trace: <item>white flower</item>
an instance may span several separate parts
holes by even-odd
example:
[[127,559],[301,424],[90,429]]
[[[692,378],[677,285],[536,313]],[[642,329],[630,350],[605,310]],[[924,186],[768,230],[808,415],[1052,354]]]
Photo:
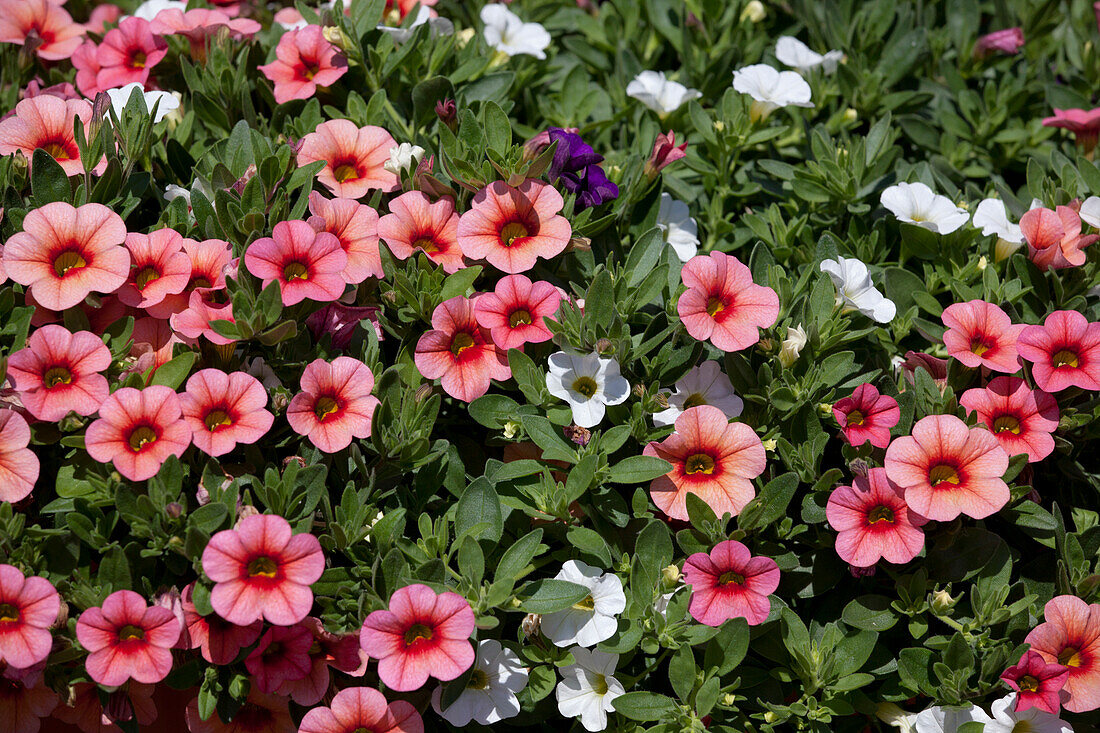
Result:
[[939,706],[931,707],[918,714],[913,722],[913,730],[917,733],[956,733],[959,727],[966,723],[973,722],[988,723],[992,721],[982,709],[972,704],[961,707],[951,707]]
[[650,109],[662,117],[673,112],[686,102],[703,96],[700,91],[688,88],[678,82],[667,79],[664,72],[647,71],[640,72],[627,86],[626,91],[627,95],[640,101]]
[[985,721],[985,733],[1012,733],[1022,731],[1030,733],[1073,733],[1073,727],[1056,716],[1034,707],[1021,712],[1015,710],[1017,693],[1014,692],[992,703],[992,720]]
[[1013,243],[1020,243],[1024,239],[1019,225],[1011,222],[1008,218],[1005,205],[1002,200],[990,198],[980,202],[977,207],[973,216],[972,223],[975,228],[981,228],[984,236],[995,235],[1000,239]]
[[781,72],[767,64],[755,64],[733,71],[733,86],[736,91],[750,95],[755,100],[749,115],[754,121],[766,119],[771,112],[781,107],[792,106],[812,108],[811,89],[803,77],[796,72],[786,71]]
[[214,199],[214,195],[211,187],[202,177],[196,177],[192,184],[190,189],[186,189],[180,186],[173,184],[168,184],[165,189],[164,198],[170,204],[175,198],[183,198],[186,202],[189,211],[193,210],[191,200],[194,192],[202,193],[205,198],[213,205]]
[[617,614],[622,613],[626,606],[626,599],[621,580],[613,573],[606,573],[581,561],[571,560],[565,563],[555,578],[587,587],[590,592],[588,596],[568,609],[543,615],[541,625],[542,633],[557,646],[563,647],[575,644],[584,647],[590,647],[613,636],[618,628]]
[[629,395],[630,383],[620,375],[619,366],[615,359],[601,357],[595,353],[586,355],[573,352],[557,352],[549,357],[549,372],[546,377],[546,385],[552,395],[568,402],[571,408],[574,422],[580,427],[591,428],[599,424],[604,417],[606,405],[616,405],[625,401]]
[[1081,219],[1086,223],[1095,228],[1100,228],[1100,197],[1094,196],[1089,196],[1081,205],[1079,213]]
[[839,303],[843,305],[845,310],[856,310],[880,323],[889,323],[896,314],[895,304],[880,293],[873,285],[866,265],[858,259],[839,257],[835,260],[824,260],[819,268],[828,274],[838,291],[837,298]]
[[163,91],[144,91],[140,83],[134,82],[121,87],[105,90],[110,99],[113,110],[120,121],[123,117],[124,110],[133,92],[137,90],[142,93],[147,111],[151,113],[156,105],[156,114],[153,120],[155,124],[161,121],[169,114],[180,107],[180,99],[174,93]]
[[680,414],[688,408],[703,405],[709,405],[719,408],[727,418],[734,418],[741,414],[744,406],[743,400],[737,396],[729,379],[721,370],[717,361],[705,361],[691,369],[675,384],[675,393],[668,397],[669,407],[653,415],[654,424],[658,426],[672,425]]
[[520,705],[516,695],[528,684],[528,670],[524,668],[518,655],[495,640],[483,640],[478,643],[474,669],[466,688],[453,703],[444,710],[440,709],[442,687],[437,687],[431,696],[431,704],[435,711],[454,726],[462,727],[474,721],[482,725],[491,725],[520,713]]
[[618,662],[619,655],[575,647],[570,650],[576,663],[560,669],[563,679],[557,686],[555,691],[559,712],[566,717],[577,717],[586,731],[601,731],[607,727],[607,713],[614,711],[613,701],[625,693],[623,686],[613,675]]
[[664,239],[673,249],[680,261],[685,263],[697,254],[699,244],[697,223],[690,216],[688,206],[684,203],[674,199],[667,193],[662,193],[656,225],[664,234]]
[[781,63],[794,68],[804,74],[820,66],[827,75],[835,71],[838,63],[843,59],[844,55],[842,51],[832,50],[823,55],[816,53],[796,38],[788,36],[782,36],[776,41],[775,56]]
[[782,342],[778,358],[781,364],[785,368],[789,368],[798,358],[803,348],[807,342],[807,334],[804,330],[801,325],[794,328],[787,328],[787,338]]
[[492,3],[483,7],[480,13],[481,19],[485,25],[484,36],[486,43],[492,48],[509,56],[525,54],[541,59],[546,59],[544,51],[550,44],[552,38],[542,25],[535,23],[525,23],[504,5],[499,3]]
[[898,220],[918,225],[939,234],[944,235],[955,231],[968,222],[970,213],[958,207],[947,197],[935,194],[927,185],[919,182],[910,184],[903,182],[885,189],[880,196],[880,203],[893,213]]
[[181,0],[146,0],[137,7],[133,13],[133,17],[139,18],[148,21],[152,21],[162,10],[175,9],[182,11],[186,11],[187,3]]
[[677,586],[670,591],[660,594],[653,604],[654,611],[663,617],[667,617],[667,612],[669,604],[673,596],[679,591],[686,587],[681,580]]
[[384,169],[400,177],[404,172],[414,170],[419,163],[425,152],[424,148],[408,143],[402,143],[390,149],[390,159],[383,164]]
[[453,34],[454,30],[453,23],[448,19],[432,15],[431,9],[426,5],[420,5],[416,16],[408,27],[378,25],[377,30],[390,34],[397,44],[403,44],[411,38],[416,28],[426,23],[430,26],[430,34],[434,37]]
[[892,727],[898,728],[903,733],[914,733],[915,729],[914,727],[917,714],[907,712],[894,703],[882,702],[877,705],[874,713],[876,717]]

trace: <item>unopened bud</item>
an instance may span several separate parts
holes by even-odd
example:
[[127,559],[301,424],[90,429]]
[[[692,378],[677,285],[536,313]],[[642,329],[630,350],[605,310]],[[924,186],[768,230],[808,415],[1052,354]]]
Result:
[[1008,258],[1023,246],[1022,242],[1012,242],[999,238],[994,246],[994,261],[999,262]]
[[984,271],[988,265],[988,261],[987,257],[983,255],[978,259],[977,267],[979,271]]
[[354,46],[353,42],[341,28],[334,26],[327,26],[323,28],[323,35],[326,40],[333,45],[342,50],[346,50]]
[[427,400],[432,394],[434,389],[433,384],[427,383],[420,386],[417,390],[414,397],[416,402],[421,403]]
[[931,605],[933,612],[938,615],[944,615],[953,608],[958,600],[952,597],[949,591],[950,585],[947,589],[939,589],[934,592],[931,597]]
[[615,346],[611,340],[605,338],[601,338],[596,342],[595,347],[596,351],[601,355],[607,355],[614,352]]
[[761,442],[766,452],[774,452],[777,447],[777,441],[774,439],[768,439]]
[[763,3],[758,0],[752,0],[744,8],[740,16],[742,22],[747,20],[753,23],[758,23],[764,20],[767,14]]
[[284,459],[282,463],[284,470],[288,467],[290,463],[297,463],[300,468],[306,468],[307,464],[303,458],[299,456],[291,456]]
[[833,405],[829,403],[819,403],[817,406],[817,410],[821,416],[827,418],[833,415]]
[[168,516],[173,519],[180,517],[182,513],[183,509],[182,505],[177,502],[171,502],[165,506],[165,511]]
[[590,238],[577,235],[573,235],[569,241],[567,248],[568,250],[577,251],[591,251],[591,240]]
[[663,569],[661,576],[662,584],[667,588],[671,588],[677,584],[681,577],[681,572],[678,566],[674,564],[672,564]]
[[444,99],[437,102],[435,108],[435,112],[440,121],[453,130],[454,130],[457,124],[457,108],[455,100],[451,99]]
[[844,112],[843,116],[845,121],[850,122],[854,122],[858,120],[858,112],[854,108],[848,107]]
[[640,399],[644,398],[646,394],[645,386],[639,383],[634,385],[632,389],[632,393],[636,399]]
[[659,393],[654,396],[654,400],[659,408],[663,410],[669,407],[668,395],[664,393]]
[[238,508],[238,521],[236,526],[239,528],[241,521],[251,516],[256,516],[260,514],[259,510],[255,507],[251,505],[243,505]]
[[774,723],[778,718],[777,714],[772,711],[765,712],[763,717],[766,723]]
[[520,424],[514,421],[507,421],[504,426],[503,430],[503,434],[506,439],[512,439],[516,434],[520,426]]
[[722,705],[729,707],[733,706],[736,702],[736,696],[731,693],[725,693],[722,697]]

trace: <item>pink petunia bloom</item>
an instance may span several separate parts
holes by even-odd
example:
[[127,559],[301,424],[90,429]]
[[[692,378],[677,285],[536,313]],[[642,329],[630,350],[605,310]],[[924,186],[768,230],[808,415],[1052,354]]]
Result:
[[291,716],[287,700],[281,696],[265,694],[253,687],[244,703],[229,723],[223,722],[216,711],[207,720],[203,720],[199,714],[197,697],[188,704],[184,714],[190,733],[297,733],[298,729]]
[[1002,478],[1008,467],[1008,455],[989,431],[982,428],[970,428],[960,419],[952,415],[931,415],[920,420],[913,426],[912,435],[895,439],[886,450],[885,469],[890,479],[903,489],[905,501],[913,512],[932,520],[949,521],[962,514],[980,520],[1000,510],[1010,499],[1009,489]]
[[969,412],[976,412],[980,422],[986,425],[1009,456],[1027,454],[1029,462],[1038,462],[1053,452],[1055,445],[1052,434],[1058,428],[1060,415],[1056,399],[1047,392],[1038,389],[1032,390],[1022,378],[1002,376],[989,381],[988,387],[968,389],[958,401]]
[[70,704],[58,707],[54,714],[57,719],[75,725],[85,733],[118,733],[122,730],[114,722],[135,721],[141,726],[147,726],[157,720],[157,709],[152,697],[156,686],[133,681],[108,695],[108,712],[100,701],[100,687],[92,683],[82,682],[73,685]]
[[172,612],[160,606],[148,606],[144,598],[132,591],[120,590],[108,596],[100,607],[92,607],[83,612],[76,623],[77,641],[90,653],[85,663],[90,678],[103,685],[114,687],[132,679],[138,682],[150,684],[163,680],[172,669],[172,648],[179,638],[182,630],[180,622]]
[[465,267],[461,249],[458,244],[458,230],[459,216],[455,211],[452,198],[441,198],[433,203],[425,194],[419,191],[408,191],[388,202],[390,212],[378,221],[378,235],[384,240],[394,257],[403,260],[407,259],[419,250],[449,274]]
[[754,430],[743,423],[730,423],[721,409],[710,405],[701,405],[684,410],[675,420],[675,431],[661,442],[650,442],[643,451],[644,455],[661,458],[672,464],[672,469],[665,475],[654,479],[650,485],[651,497],[659,509],[672,519],[687,520],[686,498],[688,493],[696,494],[720,517],[727,512],[735,517],[756,494],[752,480],[761,474],[766,466],[765,450]]
[[219,666],[229,665],[237,657],[242,649],[255,643],[262,631],[262,621],[256,620],[246,625],[236,625],[223,619],[215,613],[208,616],[200,616],[193,602],[194,582],[184,589],[181,598],[185,618],[186,632],[192,649],[199,649],[201,655],[206,661]]
[[1090,110],[1076,109],[1054,110],[1055,116],[1043,119],[1042,124],[1049,127],[1059,127],[1069,130],[1074,133],[1078,145],[1088,155],[1093,151],[1100,135],[1100,108]]
[[1044,608],[1044,623],[1037,625],[1024,640],[1048,663],[1058,663],[1070,669],[1064,688],[1069,697],[1062,702],[1066,710],[1079,713],[1100,708],[1100,604],[1087,604],[1077,596],[1060,595],[1047,602]]
[[282,35],[276,48],[276,59],[269,64],[257,67],[274,85],[275,101],[280,104],[299,99],[309,99],[315,95],[319,87],[329,87],[348,71],[347,59],[340,49],[325,39],[322,27],[315,25],[309,25],[304,28],[287,32]]
[[272,237],[258,239],[248,246],[244,256],[245,265],[252,274],[263,280],[263,287],[278,281],[284,306],[294,305],[308,298],[321,303],[338,299],[344,291],[345,281],[343,275],[348,259],[337,237],[326,232],[318,232],[304,220],[281,221],[274,226]]
[[1012,374],[1020,370],[1016,345],[1017,339],[1025,324],[1012,324],[1011,319],[1002,309],[991,303],[977,299],[962,303],[953,303],[942,312],[942,320],[947,329],[943,336],[943,340],[949,354],[971,369],[983,366],[993,371]]
[[1058,713],[1061,707],[1060,695],[1069,677],[1070,668],[1057,662],[1049,663],[1037,651],[1027,650],[1016,665],[1008,667],[1001,676],[1002,680],[1017,692],[1016,712],[1022,712],[1034,707],[1054,715]]
[[116,25],[125,12],[119,6],[112,4],[101,4],[94,7],[89,15],[89,19],[84,25],[85,31],[101,36],[108,30],[110,26]]
[[34,451],[28,447],[31,437],[31,431],[24,417],[13,410],[5,409],[0,411],[0,501],[9,502],[17,502],[27,497],[33,489],[40,473],[40,462]]
[[1017,55],[1025,42],[1023,31],[1018,26],[983,35],[977,40],[974,51],[975,55],[982,56],[988,55],[995,51],[1008,55]]
[[39,58],[48,61],[56,61],[69,58],[82,41],[85,29],[73,20],[69,13],[62,7],[63,3],[53,2],[49,0],[8,0],[4,5],[4,12],[0,14],[0,43],[8,43],[24,46],[28,41],[38,44],[33,50]]
[[389,159],[389,150],[397,144],[391,135],[381,127],[373,126],[358,127],[350,120],[338,119],[321,123],[315,130],[304,137],[297,156],[298,166],[304,166],[316,161],[324,161],[327,165],[317,174],[317,180],[336,196],[342,198],[359,199],[373,189],[390,192],[400,189],[400,182],[395,174],[385,170],[384,165]]
[[1058,206],[1055,211],[1044,208],[1032,208],[1021,217],[1020,228],[1028,249],[1028,257],[1040,270],[1061,269],[1083,265],[1087,258],[1083,249],[1100,239],[1100,235],[1081,235],[1082,222],[1078,212],[1068,206]]
[[503,381],[512,377],[506,354],[493,342],[489,331],[478,324],[475,318],[473,301],[458,295],[439,304],[432,313],[432,330],[425,332],[417,342],[414,359],[416,367],[426,379],[441,379],[442,388],[451,396],[465,402],[470,402],[486,393],[493,379]]
[[778,586],[780,575],[777,563],[769,557],[752,557],[750,551],[743,543],[731,540],[718,543],[709,553],[699,552],[688,557],[683,568],[684,579],[691,589],[689,612],[697,622],[710,626],[719,626],[726,621],[735,618],[745,618],[749,625],[758,625],[767,619],[771,606],[769,596]]
[[232,308],[232,303],[218,304],[206,299],[203,293],[193,290],[190,295],[190,301],[187,308],[170,316],[169,322],[173,331],[184,341],[195,344],[201,336],[216,345],[225,345],[234,343],[234,339],[223,336],[213,329],[212,322],[218,320],[224,320],[235,324]]
[[274,416],[266,408],[268,396],[262,384],[255,377],[240,371],[229,374],[217,369],[203,369],[191,375],[186,384],[186,390],[180,397],[183,418],[193,432],[193,442],[198,449],[212,456],[221,456],[233,450],[238,443],[251,444],[263,437],[273,424]]
[[218,532],[209,542],[202,555],[202,568],[215,584],[211,594],[211,605],[223,619],[238,625],[248,625],[262,618],[275,625],[290,626],[304,619],[312,606],[313,596],[310,586],[319,579],[324,569],[324,558],[318,539],[309,533],[293,535],[290,525],[284,518],[273,515],[252,515],[241,520],[237,528]]
[[926,520],[913,514],[903,498],[901,489],[888,478],[885,468],[871,468],[867,476],[855,476],[852,486],[838,486],[831,494],[826,505],[826,516],[831,527],[838,532],[836,550],[841,559],[855,567],[872,567],[881,559],[896,564],[906,564],[919,554],[924,545],[924,532],[919,528]]
[[677,147],[674,131],[670,130],[667,134],[658,133],[656,137],[651,155],[644,167],[644,173],[648,178],[653,179],[666,167],[670,164],[686,157],[687,140]]
[[147,317],[139,317],[135,321],[132,337],[134,343],[129,355],[135,359],[131,372],[144,375],[155,371],[172,359],[174,344],[183,342],[172,329],[168,321]]
[[497,282],[494,292],[482,294],[475,300],[474,309],[475,318],[480,326],[490,330],[492,340],[500,349],[522,348],[525,343],[540,343],[551,339],[553,335],[545,323],[545,319],[557,312],[562,296],[556,287],[545,281],[533,282],[524,275],[508,275]]
[[100,67],[96,77],[96,84],[99,90],[121,87],[131,83],[138,83],[145,87],[149,80],[151,69],[167,55],[167,45],[163,38],[153,33],[149,21],[136,17],[128,17],[121,21],[118,27],[107,32],[97,49],[96,58]]
[[328,668],[332,667],[351,674],[361,666],[359,636],[355,633],[339,635],[330,633],[325,630],[320,620],[313,617],[308,617],[295,627],[304,629],[310,634],[311,644],[308,650],[308,656],[310,667],[306,675],[297,679],[288,679],[281,684],[276,691],[280,695],[290,696],[297,704],[309,707],[317,704],[322,701],[329,689],[331,676]]
[[108,381],[101,373],[111,366],[112,359],[110,351],[99,337],[87,331],[72,333],[62,326],[51,324],[39,328],[30,335],[24,348],[9,357],[8,373],[20,395],[23,406],[38,420],[57,422],[71,412],[86,416],[94,414],[109,394]]
[[172,315],[188,308],[192,292],[198,291],[206,300],[211,299],[212,293],[226,289],[226,276],[236,277],[237,260],[232,257],[232,250],[229,244],[223,240],[213,239],[199,241],[183,238],[182,247],[190,262],[190,277],[186,286],[181,293],[167,295],[162,302],[149,305],[145,310],[152,316],[162,319],[169,319]]
[[1100,390],[1100,323],[1091,323],[1081,314],[1075,311],[1054,311],[1047,316],[1042,326],[1036,325],[1027,326],[1018,336],[1017,349],[1021,357],[1032,364],[1031,372],[1037,386],[1046,392],[1055,393],[1073,386],[1092,391]]
[[366,619],[360,634],[361,647],[370,657],[379,660],[378,675],[388,687],[401,692],[417,690],[425,684],[430,676],[443,682],[457,678],[474,663],[475,653],[469,638],[475,629],[475,615],[467,600],[457,593],[448,591],[438,594],[426,585],[413,584],[397,589],[391,597],[388,610],[373,611]]
[[245,665],[259,690],[265,693],[273,693],[285,682],[305,678],[312,668],[309,653],[314,638],[308,630],[299,625],[270,627],[264,634],[256,647],[245,659]]
[[93,292],[112,293],[125,282],[129,271],[130,255],[123,245],[126,235],[125,225],[118,215],[103,205],[92,203],[77,208],[63,202],[53,202],[27,213],[23,221],[23,230],[8,239],[3,248],[3,263],[8,276],[17,283],[28,286],[36,302],[51,310],[61,311],[77,304]]
[[833,406],[833,413],[846,440],[853,446],[859,446],[866,442],[878,448],[886,448],[891,441],[890,430],[900,421],[900,409],[896,400],[892,397],[880,394],[877,388],[867,382],[856,387],[851,396],[837,401]]
[[571,237],[572,230],[568,220],[559,215],[564,203],[562,196],[553,186],[535,179],[527,179],[514,188],[502,181],[495,181],[479,191],[474,197],[469,210],[461,216],[457,229],[458,245],[468,259],[484,259],[498,270],[513,274],[527,271],[534,266],[538,258],[549,259],[563,252]]
[[127,306],[143,308],[162,302],[167,296],[181,293],[190,281],[191,271],[190,261],[182,248],[183,237],[174,230],[164,227],[149,234],[131,233],[126,236],[125,245],[130,252],[131,268],[128,280],[117,292],[118,299]]
[[53,640],[50,628],[57,620],[60,609],[60,597],[54,587],[47,579],[33,576],[27,577],[16,567],[0,563],[0,668],[5,664],[20,669],[27,669],[45,661],[50,652]]
[[694,338],[701,341],[709,340],[715,346],[725,352],[739,351],[759,342],[759,328],[767,328],[775,323],[779,312],[779,298],[773,289],[753,283],[750,270],[736,258],[719,252],[692,257],[682,268],[681,277],[688,290],[679,296],[677,311],[688,333]]
[[324,231],[334,235],[347,256],[347,263],[342,273],[345,283],[358,284],[370,277],[382,278],[384,274],[380,255],[378,229],[379,215],[374,209],[351,199],[327,199],[318,192],[311,192],[309,198],[310,217],[307,222],[318,232]]
[[235,18],[220,10],[207,8],[196,8],[185,11],[175,8],[166,8],[157,13],[150,23],[152,32],[161,35],[180,35],[186,37],[191,43],[193,55],[205,56],[204,50],[199,54],[195,53],[211,37],[216,35],[223,28],[227,28],[229,37],[237,39],[249,39],[263,28],[255,19]]
[[73,52],[70,60],[76,71],[75,84],[82,94],[90,98],[94,99],[98,93],[104,91],[98,85],[96,80],[101,67],[98,60],[98,48],[96,43],[90,40],[86,40]]
[[388,704],[382,693],[372,688],[358,687],[341,690],[335,695],[328,707],[317,707],[308,711],[302,721],[299,731],[303,733],[345,733],[349,731],[364,733],[423,733],[424,729],[422,718],[413,705],[403,699]]
[[[21,152],[29,163],[33,163],[33,154],[36,149],[43,149],[57,161],[68,176],[82,174],[84,170],[74,133],[75,122],[79,119],[87,136],[92,115],[92,107],[86,100],[80,99],[63,100],[53,95],[40,95],[21,100],[16,106],[14,115],[0,121],[0,156]],[[105,160],[93,170],[100,174],[106,167]]]
[[12,733],[38,733],[41,727],[41,720],[46,718],[56,709],[58,702],[58,696],[51,688],[43,684],[41,667],[45,665],[39,665],[32,669],[18,669],[14,667],[7,667],[0,671],[0,720],[4,720]]
[[369,368],[358,359],[342,356],[330,362],[318,358],[305,367],[300,381],[301,391],[292,398],[287,410],[287,420],[297,433],[307,437],[321,452],[332,453],[342,450],[351,444],[353,438],[365,439],[371,436],[373,414],[381,400],[371,395],[374,385],[374,377]]
[[191,442],[191,429],[182,419],[180,403],[176,393],[170,387],[155,385],[144,389],[122,388],[110,395],[100,406],[98,419],[87,427],[85,438],[87,452],[93,459],[102,463],[112,462],[119,473],[133,481],[142,481],[156,475],[164,461],[171,455],[180,456]]

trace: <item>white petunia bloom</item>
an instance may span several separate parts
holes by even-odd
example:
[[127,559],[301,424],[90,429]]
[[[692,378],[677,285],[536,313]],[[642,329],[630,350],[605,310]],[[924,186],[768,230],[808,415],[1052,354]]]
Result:
[[1100,228],[1100,197],[1094,196],[1089,196],[1081,205],[1079,213],[1081,219],[1086,223],[1095,228]]
[[453,34],[454,30],[453,23],[448,19],[432,15],[430,7],[426,5],[420,5],[415,18],[408,27],[378,25],[377,30],[391,35],[397,44],[403,44],[411,38],[416,28],[427,23],[430,28],[430,34],[434,37]]
[[147,111],[151,113],[156,105],[156,114],[154,118],[154,123],[160,122],[168,115],[180,107],[180,99],[174,93],[163,91],[145,91],[140,83],[133,82],[124,86],[105,90],[110,99],[112,107],[117,117],[122,121],[124,110],[134,90],[140,91],[143,95]]
[[903,182],[885,189],[880,196],[880,203],[893,213],[898,220],[914,224],[943,235],[953,232],[966,224],[970,217],[966,210],[956,206],[949,198],[935,193],[926,185],[919,182],[910,184]]
[[1004,202],[999,199],[989,198],[980,202],[976,208],[972,221],[974,227],[982,230],[983,236],[995,235],[1000,239],[1012,243],[1022,243],[1023,237],[1020,227],[1009,220]]
[[767,64],[755,64],[733,71],[733,86],[736,91],[750,95],[754,100],[749,117],[754,121],[764,120],[776,109],[787,106],[794,106],[812,108],[811,89],[803,77],[796,72],[788,71],[781,72]]
[[186,201],[189,212],[192,210],[192,196],[194,192],[198,192],[202,194],[213,207],[214,197],[212,187],[202,177],[196,177],[192,184],[190,189],[186,189],[180,186],[173,184],[168,184],[165,189],[164,197],[166,202],[170,204],[175,198],[182,198]]
[[390,149],[390,159],[383,164],[383,169],[400,177],[404,173],[415,169],[426,151],[423,148],[409,143],[402,143]]
[[619,655],[575,647],[570,650],[576,663],[561,668],[562,681],[558,683],[555,691],[559,712],[566,717],[577,717],[586,731],[603,731],[607,726],[607,714],[614,711],[613,701],[625,693],[623,686],[613,675],[616,669]]
[[982,708],[971,704],[958,707],[936,706],[927,709],[918,714],[914,720],[913,729],[916,733],[956,733],[959,727],[970,722],[979,722],[987,724],[993,721]]
[[843,51],[832,50],[823,55],[813,51],[798,39],[790,36],[782,36],[776,41],[775,56],[781,63],[794,68],[803,74],[807,73],[819,67],[827,74],[833,73],[836,69],[837,65],[844,57]]
[[782,342],[778,358],[781,364],[785,368],[789,368],[798,358],[808,339],[808,335],[800,324],[795,328],[788,327],[786,339]]
[[837,288],[837,301],[847,310],[856,310],[880,323],[889,323],[896,316],[896,307],[894,303],[879,292],[873,285],[867,266],[858,259],[839,257],[837,260],[824,260],[820,266],[821,271],[826,272]]
[[588,596],[568,609],[543,615],[541,623],[542,633],[557,646],[564,647],[576,644],[583,647],[590,647],[613,636],[617,632],[618,622],[616,615],[625,611],[626,599],[621,580],[613,573],[606,573],[581,561],[571,560],[565,563],[555,578],[587,587],[590,592]]
[[626,91],[627,95],[640,101],[650,109],[663,117],[673,112],[685,103],[703,96],[700,91],[686,87],[681,83],[667,79],[664,72],[647,71],[640,72],[627,86]]
[[985,733],[1019,733],[1024,730],[1030,733],[1073,733],[1073,727],[1057,716],[1034,707],[1021,712],[1015,710],[1017,694],[1014,692],[992,703],[992,720],[985,721]]
[[656,225],[663,233],[665,242],[671,246],[680,261],[685,263],[697,254],[699,244],[697,223],[690,215],[688,206],[683,202],[673,199],[668,193],[662,193]]
[[483,640],[478,643],[474,668],[466,688],[452,704],[444,710],[440,710],[442,687],[437,687],[430,698],[433,709],[451,724],[459,727],[466,726],[473,720],[482,725],[490,725],[519,714],[520,705],[516,695],[528,684],[528,670],[524,668],[518,655],[495,640]]
[[901,733],[914,733],[917,714],[907,712],[894,703],[883,702],[878,704],[874,712],[875,716],[891,727],[898,728]]
[[148,21],[152,21],[162,10],[175,9],[186,12],[187,4],[184,0],[146,0],[137,7],[133,13],[133,17],[139,18]]
[[504,5],[499,3],[492,3],[483,7],[479,15],[485,26],[483,32],[486,43],[492,48],[509,56],[525,54],[541,59],[546,59],[545,50],[550,44],[552,38],[542,25],[534,22],[525,23]]
[[580,427],[591,428],[599,424],[604,417],[606,405],[617,405],[625,401],[631,392],[629,382],[621,376],[618,363],[614,359],[601,357],[595,353],[585,355],[573,351],[553,353],[548,359],[549,371],[546,377],[546,385],[552,395],[568,402],[571,408],[574,422]]
[[668,397],[669,407],[653,415],[654,424],[658,426],[673,425],[676,419],[684,410],[701,405],[709,405],[719,408],[727,418],[734,418],[740,415],[744,407],[743,400],[735,394],[731,381],[721,370],[717,361],[705,361],[691,369],[679,380],[675,383],[675,392]]

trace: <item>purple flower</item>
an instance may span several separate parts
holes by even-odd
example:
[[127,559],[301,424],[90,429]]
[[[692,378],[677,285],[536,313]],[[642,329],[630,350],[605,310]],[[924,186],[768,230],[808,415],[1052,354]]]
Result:
[[608,180],[599,163],[603,161],[603,157],[597,153],[575,132],[559,128],[549,128],[549,140],[558,144],[548,174],[551,180],[556,180],[563,185],[566,190],[577,195],[578,204],[577,210],[593,207],[617,198],[619,192],[617,186]]
[[370,319],[380,340],[382,339],[382,332],[377,319],[378,308],[370,306],[364,307],[349,306],[338,302],[328,304],[308,317],[306,323],[315,338],[319,340],[326,332],[331,335],[333,348],[344,350],[350,343],[357,324],[364,319]]

